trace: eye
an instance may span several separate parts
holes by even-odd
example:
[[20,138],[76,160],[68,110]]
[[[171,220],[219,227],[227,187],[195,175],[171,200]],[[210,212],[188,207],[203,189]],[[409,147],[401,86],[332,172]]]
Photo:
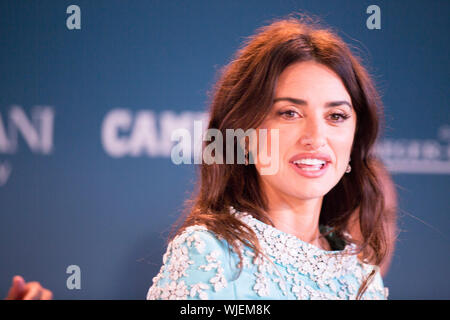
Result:
[[330,116],[332,121],[337,122],[343,122],[350,118],[350,115],[345,113],[332,113]]
[[290,120],[290,119],[294,119],[300,117],[299,113],[297,111],[290,109],[283,111],[279,111],[278,114],[279,115],[284,118]]

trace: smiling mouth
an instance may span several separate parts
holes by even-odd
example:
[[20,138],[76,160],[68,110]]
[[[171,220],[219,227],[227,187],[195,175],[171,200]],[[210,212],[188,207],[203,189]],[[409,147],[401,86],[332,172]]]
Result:
[[328,161],[318,161],[306,163],[303,161],[293,161],[289,163],[293,166],[293,167],[296,172],[300,175],[307,178],[318,178],[323,176],[326,172],[330,163],[332,162]]
[[329,162],[324,161],[320,161],[320,163],[308,164],[302,163],[299,161],[294,161],[290,163],[294,164],[297,168],[298,168],[305,171],[318,171],[323,169],[328,163]]

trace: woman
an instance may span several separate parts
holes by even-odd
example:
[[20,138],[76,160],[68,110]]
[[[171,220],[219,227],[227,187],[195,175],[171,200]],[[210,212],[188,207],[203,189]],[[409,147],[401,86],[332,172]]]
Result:
[[[393,218],[385,204],[385,192],[379,175],[381,164],[373,157],[373,146],[377,139],[383,105],[368,74],[343,41],[332,32],[300,19],[288,18],[262,28],[249,39],[223,71],[215,87],[211,108],[209,128],[220,130],[224,136],[226,129],[278,130],[280,140],[257,141],[258,148],[250,141],[236,141],[236,147],[245,146],[246,164],[202,164],[199,188],[187,216],[171,241],[163,258],[163,265],[146,295],[149,299],[387,299],[387,294],[379,270],[388,250],[388,228]],[[278,161],[278,170],[272,174],[263,174],[263,158],[275,143],[277,152],[269,154],[271,161]],[[227,148],[215,151],[226,156]]]

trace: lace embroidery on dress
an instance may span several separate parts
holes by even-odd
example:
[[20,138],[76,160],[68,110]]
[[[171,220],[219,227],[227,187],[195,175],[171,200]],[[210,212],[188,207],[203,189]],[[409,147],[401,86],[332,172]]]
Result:
[[[189,250],[197,250],[198,253],[204,254],[205,244],[196,231],[209,231],[203,226],[192,226],[187,228],[184,232],[174,238],[169,244],[166,252],[163,257],[163,265],[157,276],[153,278],[153,285],[149,290],[147,296],[147,300],[160,299],[184,300],[189,297],[193,298],[197,297],[203,300],[208,299],[207,290],[211,290],[211,285],[215,291],[219,291],[227,286],[227,282],[224,274],[224,270],[219,259],[221,252],[217,251],[213,251],[205,257],[208,264],[200,265],[198,268],[205,271],[216,270],[215,276],[208,281],[212,284],[201,283],[197,283],[190,286],[186,285],[185,280],[178,280],[183,277],[188,277],[187,271],[190,265],[194,263],[189,256]],[[163,279],[166,274],[171,281],[160,287],[159,282]]]
[[[231,207],[229,212],[245,223],[255,232],[261,247],[263,254],[256,257],[254,252],[248,247],[238,244],[242,255],[243,272],[252,272],[254,280],[251,288],[259,297],[270,297],[274,295],[273,289],[279,290],[284,297],[294,297],[298,299],[355,299],[359,286],[364,278],[376,267],[358,261],[356,255],[347,253],[354,249],[354,245],[350,244],[340,251],[326,251],[279,230],[258,220],[247,213],[238,211]],[[222,263],[227,263],[222,251],[216,250],[205,252],[205,242],[200,236],[203,231],[210,232],[203,226],[191,226],[172,240],[163,258],[163,265],[159,273],[153,280],[153,286],[148,290],[147,299],[185,299],[190,298],[209,299],[208,292],[218,292],[227,287],[228,283]],[[361,299],[378,299],[387,298],[387,291],[380,281],[372,281]],[[203,282],[188,284],[184,281],[190,276],[188,270],[194,269],[212,273],[211,277]],[[195,264],[190,255],[191,252],[196,252],[203,256],[206,263]]]
[[[270,296],[266,286],[270,279],[278,284],[284,295],[287,294],[286,283],[292,284],[290,290],[299,299],[355,299],[359,288],[354,282],[349,280],[349,275],[356,277],[357,283],[361,283],[364,277],[377,267],[359,263],[355,255],[349,253],[355,248],[355,244],[349,244],[341,251],[326,251],[303,241],[292,235],[283,232],[258,220],[245,212],[240,212],[231,207],[230,212],[254,230],[260,243],[262,251],[273,261],[285,269],[287,274],[281,278],[273,278],[273,267],[267,260],[262,257],[255,262],[259,269],[255,274],[256,282],[254,289],[259,296]],[[362,298],[377,298],[377,293],[382,292],[385,297],[384,288],[375,284],[368,287],[368,289]],[[307,283],[301,275],[305,275],[317,285],[319,290]],[[247,255],[253,255],[253,252],[246,248]]]

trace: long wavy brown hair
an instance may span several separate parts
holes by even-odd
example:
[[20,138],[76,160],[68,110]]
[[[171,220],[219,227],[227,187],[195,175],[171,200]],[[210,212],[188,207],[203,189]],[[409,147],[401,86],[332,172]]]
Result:
[[[317,22],[308,17],[291,15],[284,19],[277,20],[259,29],[243,43],[230,62],[220,70],[219,78],[213,87],[208,128],[219,129],[225,137],[227,129],[244,129],[257,128],[269,113],[273,105],[274,91],[277,79],[284,69],[293,63],[312,60],[327,66],[340,77],[351,98],[357,117],[357,122],[353,147],[351,154],[352,171],[344,175],[337,185],[324,196],[319,223],[332,227],[334,234],[348,242],[355,241],[346,235],[352,214],[357,211],[361,238],[358,242],[356,252],[363,261],[379,265],[385,256],[387,248],[385,197],[383,188],[375,170],[373,148],[379,133],[383,116],[382,102],[373,82],[357,56],[355,56],[341,38],[331,28],[324,28]],[[267,199],[261,188],[259,175],[254,165],[203,163],[200,167],[200,178],[192,197],[186,201],[186,210],[176,224],[172,238],[191,225],[203,225],[230,244],[232,249],[243,259],[238,248],[239,242],[253,249],[257,254],[261,253],[259,243],[253,231],[229,212],[229,206],[234,206],[237,210],[249,213],[259,220],[272,225],[267,213]],[[374,273],[363,281],[358,291],[357,298],[361,297]],[[205,147],[212,142],[204,142]],[[234,147],[239,148],[237,140]],[[222,151],[226,156],[226,147]]]

